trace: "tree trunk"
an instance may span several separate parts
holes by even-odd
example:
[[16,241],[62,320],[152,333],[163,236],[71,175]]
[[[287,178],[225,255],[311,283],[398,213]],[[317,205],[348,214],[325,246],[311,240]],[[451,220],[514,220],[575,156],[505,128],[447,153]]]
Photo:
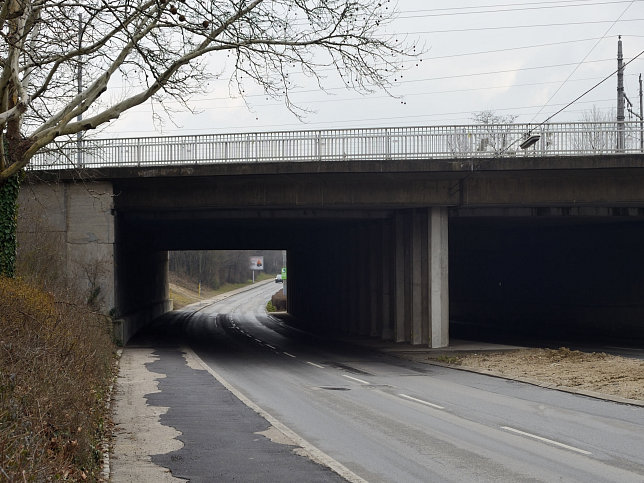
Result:
[[17,226],[17,201],[20,184],[23,174],[21,172],[7,179],[7,181],[0,185],[0,276],[10,277],[14,277],[16,260],[17,246],[16,232]]

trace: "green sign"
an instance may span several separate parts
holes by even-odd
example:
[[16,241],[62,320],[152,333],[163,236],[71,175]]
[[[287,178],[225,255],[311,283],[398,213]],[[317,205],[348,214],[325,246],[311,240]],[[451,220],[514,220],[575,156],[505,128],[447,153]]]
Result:
[[285,267],[281,269],[281,271],[282,281],[286,280],[287,276],[287,271]]

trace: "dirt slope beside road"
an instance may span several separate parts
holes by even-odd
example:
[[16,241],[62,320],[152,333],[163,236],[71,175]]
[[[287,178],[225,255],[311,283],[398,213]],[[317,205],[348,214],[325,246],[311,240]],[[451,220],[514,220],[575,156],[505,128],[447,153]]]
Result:
[[554,386],[594,392],[624,398],[644,401],[644,361],[600,353],[587,353],[565,348],[557,349],[521,349],[517,350],[464,353],[453,353],[411,354],[407,355],[417,361],[434,361],[482,371],[488,371],[493,374],[515,379],[529,380]]

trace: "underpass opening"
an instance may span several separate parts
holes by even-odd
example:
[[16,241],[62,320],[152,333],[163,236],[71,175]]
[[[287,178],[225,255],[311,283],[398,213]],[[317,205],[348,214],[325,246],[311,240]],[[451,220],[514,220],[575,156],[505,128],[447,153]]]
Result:
[[[145,258],[150,253],[163,254],[170,267],[158,264],[154,270],[171,270],[168,282],[172,282],[178,259],[192,253],[193,272],[199,269],[199,255],[233,252],[246,271],[246,279],[251,279],[252,273],[248,266],[251,255],[263,256],[272,280],[286,267],[287,274],[287,308],[290,323],[302,329],[325,334],[354,334],[380,336],[392,333],[391,318],[379,308],[375,309],[372,302],[382,303],[384,286],[389,278],[381,272],[384,260],[390,260],[383,252],[383,240],[388,219],[384,214],[368,213],[358,217],[344,211],[334,216],[309,211],[298,213],[291,211],[280,216],[238,212],[236,217],[211,212],[151,213],[127,211],[117,214],[117,245],[123,245],[117,252],[127,254],[117,266],[117,279],[121,301],[131,300],[138,287],[147,284],[157,285],[158,296],[162,291],[158,285],[159,277],[141,272],[139,258]],[[195,282],[197,289],[199,280],[206,282],[205,266],[201,265],[202,276],[197,275]],[[124,247],[133,245],[137,247],[127,251]],[[283,252],[287,253],[285,267],[283,262]],[[275,283],[275,293],[281,289]]]
[[[644,303],[641,296],[644,290],[644,254],[640,248],[644,241],[644,220],[638,216],[537,216],[530,216],[464,216],[453,210],[449,218],[449,289],[450,337],[526,344],[544,341],[569,341],[644,340]],[[127,231],[126,239],[138,239],[139,252],[166,254],[175,250],[246,250],[246,256],[260,252],[257,247],[288,251],[288,322],[308,331],[331,335],[353,335],[426,345],[431,336],[423,319],[432,310],[426,283],[431,267],[414,253],[429,253],[428,239],[413,242],[416,233],[429,230],[428,219],[417,224],[418,210],[373,213],[366,216],[317,216],[313,211],[266,216],[261,215],[218,218],[211,213],[183,217],[128,213],[121,216],[120,227]],[[155,267],[164,269],[163,263],[157,261]],[[153,285],[164,277],[154,276]],[[396,249],[400,237],[402,249]],[[414,316],[420,320],[415,328]]]
[[173,301],[174,310],[196,302],[213,297],[218,294],[258,282],[270,280],[275,282],[275,296],[272,304],[276,310],[286,310],[285,284],[286,278],[286,250],[186,250],[186,251],[169,251],[169,277],[170,297]]

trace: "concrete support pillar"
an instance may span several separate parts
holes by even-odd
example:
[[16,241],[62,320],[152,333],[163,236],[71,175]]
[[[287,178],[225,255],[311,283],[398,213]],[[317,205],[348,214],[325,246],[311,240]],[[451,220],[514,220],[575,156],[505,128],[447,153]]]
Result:
[[328,258],[333,260],[333,269],[329,274],[328,283],[333,289],[333,303],[328,304],[330,311],[330,318],[329,323],[333,332],[337,333],[343,331],[344,324],[346,323],[346,296],[348,288],[348,281],[344,275],[346,266],[348,259],[343,240],[338,236],[333,236],[330,242],[331,248],[328,254]]
[[357,229],[353,226],[347,233],[348,261],[346,275],[348,284],[347,297],[347,302],[349,309],[347,312],[348,317],[346,326],[348,334],[357,334],[359,327],[359,282],[358,257],[355,252],[359,249],[359,244],[357,241]]
[[408,342],[415,345],[429,345],[433,347],[443,347],[449,344],[449,304],[448,281],[448,213],[446,208],[436,207],[425,209],[419,209],[409,212],[397,213],[394,217],[394,294],[392,298],[395,306],[394,315],[395,319],[394,334],[396,342]]
[[426,245],[426,213],[415,211],[412,215],[411,237],[410,241],[411,245],[410,249],[411,253],[410,269],[411,283],[411,338],[410,342],[415,345],[425,344],[429,341],[423,338],[423,322],[426,322],[426,313],[423,309],[425,294],[423,289],[427,286],[423,276],[424,269],[428,261],[426,250],[423,250],[424,241]]
[[448,212],[446,207],[436,207],[431,209],[429,230],[430,248],[430,322],[431,330],[430,335],[432,348],[445,347],[449,345],[449,306],[448,253]]
[[380,266],[381,280],[380,291],[381,323],[380,321],[381,330],[380,335],[383,340],[394,340],[394,321],[393,310],[394,304],[392,299],[393,276],[395,263],[393,246],[393,226],[391,222],[385,221],[381,226],[381,247]]
[[343,304],[345,306],[344,321],[342,331],[345,335],[353,332],[355,327],[356,311],[356,295],[355,270],[355,258],[352,254],[355,247],[353,243],[352,230],[348,230],[343,236],[345,241],[345,251],[346,255],[345,264],[342,277],[345,285],[344,296],[345,298]]
[[382,332],[382,303],[381,299],[382,293],[382,270],[381,266],[383,258],[382,248],[381,227],[380,223],[374,223],[369,229],[369,239],[370,243],[369,250],[369,304],[371,309],[370,318],[370,337],[379,337]]
[[336,247],[335,255],[339,260],[339,272],[335,274],[335,278],[334,282],[339,286],[339,295],[335,305],[335,312],[334,321],[337,332],[346,333],[350,318],[350,303],[349,299],[351,287],[351,282],[348,276],[348,268],[350,263],[350,259],[345,239],[338,237]]
[[409,263],[411,258],[409,243],[410,237],[409,228],[411,219],[409,213],[396,213],[394,220],[394,241],[395,263],[394,286],[394,302],[395,342],[409,342],[411,332],[410,323],[411,301],[410,288],[410,283],[411,279],[409,275],[410,269]]
[[364,336],[369,336],[371,332],[371,318],[373,306],[371,298],[370,279],[371,274],[370,253],[373,249],[368,226],[360,226],[358,236],[358,244],[357,251],[354,252],[358,260],[359,300],[359,335]]

